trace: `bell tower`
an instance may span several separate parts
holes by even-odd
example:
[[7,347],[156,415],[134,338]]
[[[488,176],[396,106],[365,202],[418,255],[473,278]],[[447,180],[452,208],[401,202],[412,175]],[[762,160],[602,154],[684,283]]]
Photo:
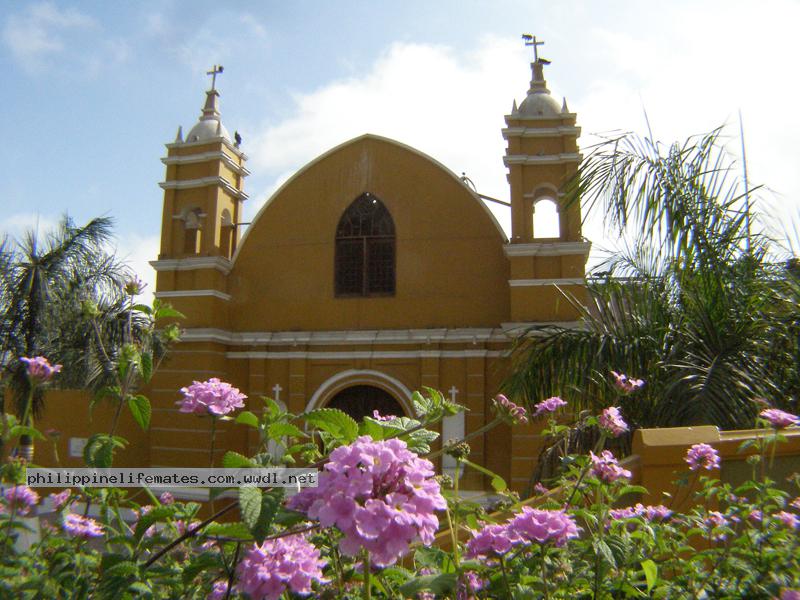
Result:
[[[227,277],[238,242],[237,223],[242,222],[242,206],[248,195],[243,191],[244,178],[250,173],[244,166],[247,158],[240,148],[241,137],[236,133],[233,140],[221,121],[216,76],[224,71],[220,65],[208,72],[212,79],[199,120],[185,137],[180,127],[174,142],[166,144],[167,154],[161,161],[167,166],[165,180],[159,184],[164,191],[160,253],[157,261],[150,262],[157,272],[156,296],[166,298],[188,316],[184,326],[212,326],[203,320],[201,315],[221,315],[227,313],[223,306],[231,299],[227,293]],[[214,306],[201,306],[210,303]]]
[[508,144],[504,159],[510,186],[512,229],[511,239],[505,250],[510,263],[511,318],[515,322],[558,321],[574,320],[576,312],[563,292],[583,299],[584,291],[585,264],[591,245],[581,237],[581,210],[579,201],[569,202],[563,188],[576,174],[581,158],[577,143],[581,128],[576,125],[577,115],[569,111],[565,98],[561,104],[552,96],[544,77],[544,67],[551,63],[538,55],[538,48],[543,42],[527,34],[522,37],[533,49],[532,78],[526,97],[518,107],[514,100],[511,114],[505,116],[506,127],[502,132]]
[[239,147],[239,138],[233,141],[220,119],[219,94],[215,86],[216,75],[222,72],[222,66],[216,66],[207,74],[212,75],[211,89],[206,92],[206,99],[200,118],[184,139],[181,127],[174,142],[166,145],[168,153],[161,161],[166,165],[166,178],[160,185],[164,190],[164,205],[160,259],[170,258],[215,257],[230,259],[235,251],[237,242],[236,225],[241,219],[242,203],[247,197],[243,190],[244,179],[249,173],[244,166],[246,157]]

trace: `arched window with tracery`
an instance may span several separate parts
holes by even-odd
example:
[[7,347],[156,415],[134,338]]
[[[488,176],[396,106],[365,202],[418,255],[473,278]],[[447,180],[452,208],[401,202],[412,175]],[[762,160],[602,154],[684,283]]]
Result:
[[335,295],[340,297],[393,295],[395,291],[395,230],[393,220],[389,212],[380,200],[370,193],[365,193],[359,197],[350,205],[341,218],[336,230],[335,267]]

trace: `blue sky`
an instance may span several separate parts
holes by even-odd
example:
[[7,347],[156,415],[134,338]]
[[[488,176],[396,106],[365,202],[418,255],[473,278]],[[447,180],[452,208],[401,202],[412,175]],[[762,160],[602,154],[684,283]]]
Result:
[[[507,199],[500,130],[513,99],[522,100],[528,85],[530,55],[519,40],[522,32],[534,33],[546,41],[542,54],[553,62],[545,74],[555,96],[565,95],[583,130],[582,146],[590,145],[593,133],[619,129],[643,132],[645,108],[657,138],[668,141],[730,123],[731,150],[738,153],[738,109],[743,113],[751,180],[771,187],[765,208],[781,220],[796,213],[800,197],[799,150],[800,112],[795,109],[800,87],[794,74],[799,50],[794,28],[800,20],[800,3],[786,1],[744,2],[611,2],[467,1],[209,2],[176,0],[163,2],[6,2],[0,5],[0,86],[7,139],[0,147],[6,177],[0,179],[0,230],[15,234],[34,223],[46,226],[67,211],[79,222],[101,214],[115,218],[119,250],[151,281],[145,262],[156,256],[161,214],[164,144],[173,140],[179,124],[188,129],[198,117],[208,83],[205,71],[216,62],[226,67],[218,81],[223,119],[229,131],[240,130],[249,162],[247,217],[252,217],[280,183],[301,166],[329,148],[365,132],[387,135],[423,150],[459,174],[464,170],[483,193]],[[587,237],[602,241],[599,216],[586,226]]]

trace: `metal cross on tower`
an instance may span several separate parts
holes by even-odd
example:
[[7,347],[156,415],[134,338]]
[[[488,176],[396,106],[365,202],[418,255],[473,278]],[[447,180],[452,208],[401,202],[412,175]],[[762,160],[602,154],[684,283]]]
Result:
[[534,56],[534,62],[538,62],[539,60],[537,47],[544,44],[544,41],[539,41],[536,37],[529,34],[522,34],[522,38],[525,42],[525,46],[530,46],[533,48]]
[[212,76],[212,82],[211,91],[215,90],[215,82],[217,74],[221,74],[224,69],[222,65],[214,65],[211,70],[206,73]]

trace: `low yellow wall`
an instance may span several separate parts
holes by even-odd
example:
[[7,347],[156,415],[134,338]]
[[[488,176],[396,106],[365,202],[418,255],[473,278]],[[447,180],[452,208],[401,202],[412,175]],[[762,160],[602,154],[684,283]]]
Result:
[[[109,433],[115,409],[107,400],[97,405],[90,415],[89,409],[91,393],[81,390],[51,390],[46,393],[43,413],[35,422],[36,428],[43,432],[49,429],[55,429],[61,434],[55,443],[59,461],[57,465],[52,441],[35,441],[34,464],[47,467],[84,467],[83,457],[69,457],[70,438],[87,438],[96,433]],[[116,453],[114,465],[121,467],[146,467],[150,465],[149,450],[149,434],[143,431],[133,419],[127,407],[123,408],[116,434],[128,440],[129,444],[125,449]]]

